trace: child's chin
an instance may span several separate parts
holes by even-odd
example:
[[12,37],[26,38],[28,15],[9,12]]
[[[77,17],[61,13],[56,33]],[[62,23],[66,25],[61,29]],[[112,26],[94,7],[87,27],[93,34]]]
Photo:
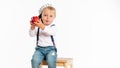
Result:
[[51,24],[46,23],[45,25],[47,25],[47,26]]
[[46,22],[46,25],[50,25],[50,22]]

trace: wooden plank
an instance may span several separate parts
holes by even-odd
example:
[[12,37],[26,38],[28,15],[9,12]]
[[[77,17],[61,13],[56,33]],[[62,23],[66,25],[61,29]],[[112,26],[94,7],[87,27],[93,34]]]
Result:
[[[71,68],[74,67],[72,65],[73,59],[71,58],[57,58],[57,60],[56,65],[59,66],[65,66],[63,67],[67,68],[67,67],[69,64]],[[44,60],[40,66],[42,67],[42,65],[47,65],[47,62]]]

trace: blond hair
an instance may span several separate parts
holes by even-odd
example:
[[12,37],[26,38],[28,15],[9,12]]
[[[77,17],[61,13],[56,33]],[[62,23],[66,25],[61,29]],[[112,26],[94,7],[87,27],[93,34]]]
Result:
[[42,8],[44,7],[40,8],[39,12],[40,11],[39,19],[40,18],[42,17],[42,14],[45,9],[48,9],[54,11],[55,17],[56,15],[56,9],[54,7],[50,6],[45,6],[47,7]]
[[55,17],[56,15],[56,9],[55,8],[51,6],[49,6],[45,7],[42,11],[42,12],[46,9],[48,9],[54,11]]

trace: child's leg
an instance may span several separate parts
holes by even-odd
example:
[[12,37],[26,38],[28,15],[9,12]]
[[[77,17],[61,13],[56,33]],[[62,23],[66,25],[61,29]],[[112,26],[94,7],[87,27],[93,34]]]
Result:
[[56,68],[56,63],[57,57],[57,53],[54,47],[53,47],[51,48],[50,49],[50,50],[47,55],[46,58],[46,60],[48,64],[48,68]]
[[32,68],[40,68],[40,64],[42,61],[44,57],[44,56],[39,49],[36,49],[36,50],[33,55],[32,58],[31,62],[32,66]]

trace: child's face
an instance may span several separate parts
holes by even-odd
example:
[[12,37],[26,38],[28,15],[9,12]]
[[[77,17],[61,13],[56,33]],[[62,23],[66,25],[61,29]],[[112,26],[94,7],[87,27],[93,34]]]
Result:
[[50,25],[53,21],[55,17],[55,11],[53,10],[51,10],[47,8],[43,10],[42,15],[42,20],[45,25]]

